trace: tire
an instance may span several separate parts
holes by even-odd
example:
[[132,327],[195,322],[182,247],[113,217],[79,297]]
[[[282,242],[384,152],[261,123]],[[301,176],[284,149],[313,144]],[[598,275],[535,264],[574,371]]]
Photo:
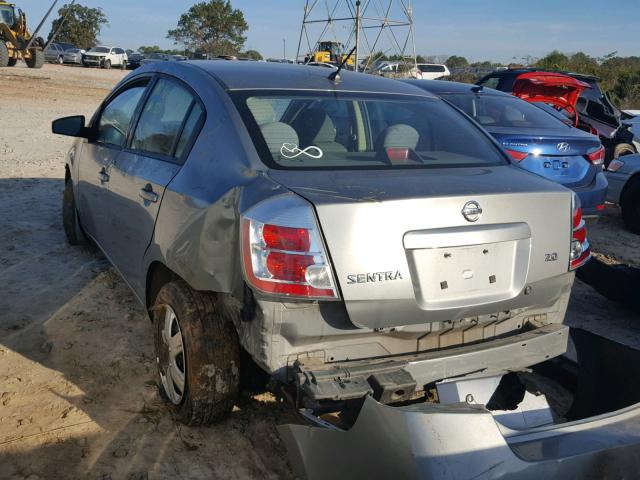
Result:
[[17,63],[17,59],[15,58],[9,58],[8,65],[10,67],[12,67],[16,65]]
[[104,61],[103,66],[104,69],[111,69],[111,61],[107,59],[107,60]]
[[88,244],[87,238],[80,224],[75,202],[72,180],[66,180],[63,197],[62,214],[63,226],[69,244],[73,246]]
[[5,40],[0,39],[0,68],[7,67],[9,64],[9,54],[8,49],[4,41]]
[[[158,387],[161,396],[172,408],[176,420],[187,425],[208,425],[224,419],[231,411],[238,396],[240,376],[240,347],[234,324],[220,313],[214,293],[193,291],[184,281],[179,280],[165,284],[157,295],[153,308]],[[176,340],[168,341],[167,336]]]
[[127,68],[127,62],[125,61],[123,61],[121,65],[121,69],[124,70],[128,69]]
[[64,64],[64,60],[63,56],[59,56],[57,62],[59,65],[63,65]]
[[633,177],[625,187],[623,192],[621,201],[622,215],[623,220],[627,228],[632,232],[640,235],[640,177]]
[[42,68],[45,62],[44,51],[37,49],[31,49],[31,57],[24,60],[29,68],[33,68],[38,69]]
[[613,158],[616,159],[622,156],[627,155],[633,154],[637,153],[633,145],[626,143],[622,143],[615,146],[613,154]]

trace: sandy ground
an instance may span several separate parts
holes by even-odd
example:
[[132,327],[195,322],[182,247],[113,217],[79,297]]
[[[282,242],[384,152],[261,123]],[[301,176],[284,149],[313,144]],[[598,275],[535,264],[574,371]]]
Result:
[[[68,247],[61,226],[61,204],[65,154],[72,140],[51,135],[49,122],[58,117],[75,114],[90,115],[124,72],[47,65],[38,72],[21,67],[0,69],[0,238],[0,442],[0,479],[79,478],[110,479],[227,478],[291,478],[290,472],[275,425],[295,421],[288,408],[269,395],[243,396],[230,419],[212,428],[186,428],[174,422],[157,395],[153,382],[153,351],[151,325],[131,293],[98,252],[92,249]],[[568,324],[585,328],[640,349],[640,322],[636,315],[613,304],[577,280],[567,320]],[[627,263],[640,267],[640,239],[624,230],[616,207],[609,206],[599,224],[589,231],[593,249],[608,262]]]

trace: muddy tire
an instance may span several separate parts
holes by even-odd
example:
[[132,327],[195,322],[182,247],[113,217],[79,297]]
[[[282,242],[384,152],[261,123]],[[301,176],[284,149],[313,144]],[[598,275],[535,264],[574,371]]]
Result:
[[9,54],[8,49],[4,41],[0,39],[0,68],[7,67],[9,63]]
[[623,143],[616,145],[613,152],[613,158],[616,159],[622,156],[627,155],[633,154],[637,153],[633,145],[626,143]]
[[62,216],[64,230],[69,244],[74,246],[87,244],[87,238],[84,233],[80,224],[75,203],[72,180],[66,180],[63,197]]
[[16,65],[17,63],[17,59],[15,58],[9,58],[8,65],[10,67],[12,67]]
[[157,296],[153,308],[158,385],[160,394],[171,407],[177,421],[189,425],[207,425],[221,420],[230,414],[238,395],[239,385],[240,348],[236,331],[232,322],[224,317],[219,310],[215,294],[195,291],[184,282],[180,280],[163,285]]
[[39,69],[43,67],[45,60],[44,51],[40,50],[36,50],[32,49],[30,58],[24,59],[29,69],[30,68]]
[[640,234],[640,177],[636,177],[631,179],[625,188],[621,198],[622,217],[627,228],[632,232],[636,234]]

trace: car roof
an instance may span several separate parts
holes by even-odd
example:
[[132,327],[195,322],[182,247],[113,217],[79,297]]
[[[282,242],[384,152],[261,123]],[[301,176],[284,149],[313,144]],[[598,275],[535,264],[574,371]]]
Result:
[[302,65],[264,62],[208,61],[189,61],[174,65],[174,69],[196,67],[210,74],[227,90],[261,90],[268,89],[334,91],[369,92],[412,95],[430,97],[434,95],[410,85],[394,80],[372,75],[344,70],[340,71],[340,82],[331,81],[328,77],[336,70]]
[[403,83],[412,84],[436,95],[449,94],[478,93],[485,95],[492,95],[512,98],[514,95],[497,90],[485,87],[478,91],[478,85],[465,83],[442,80],[425,80],[407,79],[402,81]]

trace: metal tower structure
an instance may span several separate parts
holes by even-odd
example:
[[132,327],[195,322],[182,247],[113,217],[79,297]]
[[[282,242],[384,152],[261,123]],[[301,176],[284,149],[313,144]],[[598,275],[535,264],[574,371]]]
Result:
[[366,58],[364,68],[377,59],[371,57],[377,52],[382,52],[388,56],[396,55],[403,58],[410,58],[415,63],[416,56],[412,4],[412,0],[305,0],[304,13],[296,58],[297,62],[312,56],[316,52],[321,41],[330,40],[343,43],[345,54],[355,47],[355,70],[359,68],[359,59]]

